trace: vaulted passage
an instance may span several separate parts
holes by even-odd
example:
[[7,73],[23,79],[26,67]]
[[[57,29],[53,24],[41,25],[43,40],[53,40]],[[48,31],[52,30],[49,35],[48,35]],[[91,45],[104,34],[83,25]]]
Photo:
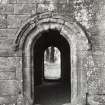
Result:
[[[60,35],[59,31],[55,30],[49,30],[41,33],[40,34],[36,41],[34,42],[33,47],[33,53],[34,61],[33,65],[34,69],[34,102],[35,104],[48,105],[62,105],[71,101],[71,72],[70,55],[70,48],[69,44],[65,38],[61,35]],[[47,48],[49,47],[52,46],[58,48],[60,52],[61,56],[60,55],[61,63],[61,71],[60,78],[58,79],[46,79],[44,75],[44,53]],[[56,66],[55,68],[57,69]]]

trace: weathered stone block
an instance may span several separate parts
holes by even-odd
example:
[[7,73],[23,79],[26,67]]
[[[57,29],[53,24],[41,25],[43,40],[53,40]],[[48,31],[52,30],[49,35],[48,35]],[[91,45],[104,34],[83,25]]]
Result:
[[94,62],[97,67],[103,68],[104,67],[105,69],[105,62],[104,58],[105,60],[105,55],[98,55],[94,54],[93,57]]
[[0,39],[2,37],[9,38],[10,37],[14,38],[15,37],[16,39],[16,35],[17,29],[0,29]]
[[89,104],[90,105],[105,105],[105,96],[100,94],[101,95],[90,95],[88,96],[88,100],[87,100]]
[[0,72],[0,80],[13,80],[17,77],[16,76],[15,72]]
[[4,96],[5,95],[9,95],[13,96],[18,94],[18,82],[15,80],[0,80],[0,95]]
[[0,15],[0,28],[6,28],[7,26],[7,15]]
[[0,14],[13,14],[14,12],[14,5],[10,4],[1,4],[0,7]]
[[47,11],[53,11],[57,9],[56,6],[56,4],[52,3],[42,4],[44,3],[39,3],[37,9],[38,14],[39,13]]
[[16,3],[16,0],[0,0],[0,4],[5,4],[12,3]]
[[72,17],[73,19],[73,7],[72,3],[57,3],[56,6],[57,9],[56,9],[58,13],[60,13],[64,15],[64,16],[68,16],[70,19]]
[[0,71],[13,71],[11,72],[16,71],[16,67],[14,66],[12,67],[7,67],[9,68],[4,67],[0,67]]
[[13,57],[0,57],[0,71],[16,71],[16,67],[18,63],[18,62],[17,58]]
[[51,11],[56,11],[56,12],[64,15],[67,16],[73,17],[73,6],[71,4],[63,3],[58,3],[46,2],[48,3],[44,2],[46,3],[39,3],[38,5],[37,12],[42,13],[40,12]]
[[35,14],[36,12],[36,4],[15,4],[14,9],[15,7],[14,12],[16,14]]
[[18,1],[16,0],[9,0],[6,2],[11,3],[16,3]]
[[3,104],[8,105],[13,104],[11,105],[16,104],[17,96],[4,96],[6,97],[1,96],[0,99],[0,104],[2,105]]
[[10,38],[12,39],[10,39],[3,37],[1,38],[0,39],[0,49],[11,49],[12,45],[13,47],[14,39]]
[[36,3],[69,3],[69,0],[35,0]]
[[8,21],[7,20],[8,26],[8,28],[19,28],[22,24],[23,23],[31,16],[29,15],[8,15],[7,19]]
[[105,49],[103,48],[105,45],[105,38],[104,34],[100,36],[93,36],[91,37],[92,41],[91,40],[92,44],[93,45],[97,47],[98,45],[102,51],[105,51]]
[[10,48],[12,49],[0,49],[0,57],[14,57],[18,56],[16,57],[21,56],[16,54],[16,53],[13,49],[15,48]]
[[35,3],[35,0],[17,0],[17,3]]

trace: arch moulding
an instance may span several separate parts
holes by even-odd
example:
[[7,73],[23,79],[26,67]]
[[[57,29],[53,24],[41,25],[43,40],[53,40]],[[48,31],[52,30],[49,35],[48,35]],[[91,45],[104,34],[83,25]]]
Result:
[[[17,35],[18,36],[16,40],[16,50],[17,52],[21,52],[22,62],[23,83],[23,97],[27,97],[28,100],[31,104],[32,105],[34,101],[34,96],[33,92],[34,92],[33,86],[34,82],[32,73],[33,71],[33,62],[32,57],[33,57],[32,53],[33,43],[34,42],[40,37],[40,33],[44,31],[46,31],[50,29],[53,30],[58,30],[63,37],[67,40],[70,46],[70,50],[71,68],[71,104],[75,105],[78,104],[79,104],[80,100],[78,99],[85,100],[86,86],[86,79],[82,72],[81,67],[82,69],[80,62],[78,65],[78,61],[81,62],[82,62],[81,60],[85,59],[86,55],[86,51],[88,51],[89,47],[88,39],[87,38],[83,30],[75,22],[70,19],[55,13],[51,12],[49,13],[44,13],[36,15],[32,17],[24,24],[22,26],[18,32]],[[82,51],[82,55],[81,57],[81,53]],[[82,101],[81,104],[82,105]]]

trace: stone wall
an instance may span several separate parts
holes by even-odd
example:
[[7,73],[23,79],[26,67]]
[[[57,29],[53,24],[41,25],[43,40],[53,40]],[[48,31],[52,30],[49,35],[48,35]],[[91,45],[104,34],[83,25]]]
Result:
[[[15,104],[22,99],[22,59],[19,53],[19,51],[17,55],[14,48],[18,30],[26,20],[33,16],[33,15],[48,11],[54,11],[61,14],[65,15],[65,17],[67,16],[75,21],[79,24],[86,34],[91,44],[91,48],[88,55],[87,60],[81,63],[81,64],[86,71],[84,71],[87,75],[87,93],[89,94],[87,100],[90,105],[104,105],[105,103],[105,69],[104,71],[105,65],[105,34],[105,1],[103,0],[0,0],[0,104]],[[81,51],[81,55],[82,57],[82,53]]]

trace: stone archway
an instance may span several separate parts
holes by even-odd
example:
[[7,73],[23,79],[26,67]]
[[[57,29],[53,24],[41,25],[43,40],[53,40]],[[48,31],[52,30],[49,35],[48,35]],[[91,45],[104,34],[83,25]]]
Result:
[[[85,76],[83,76],[81,68],[82,68],[82,65],[77,63],[83,62],[81,61],[86,58],[86,51],[88,51],[89,47],[88,39],[87,38],[83,30],[74,22],[72,20],[51,12],[52,13],[45,13],[34,16],[30,19],[22,26],[17,34],[18,34],[18,36],[16,40],[16,48],[18,48],[17,50],[21,52],[22,56],[22,63],[23,81],[23,89],[24,97],[27,97],[30,103],[33,104],[34,99],[33,98],[33,94],[32,94],[34,89],[33,88],[33,78],[32,73],[33,71],[32,66],[33,68],[32,54],[32,50],[33,42],[37,40],[40,36],[40,33],[44,31],[51,30],[55,30],[59,31],[61,35],[65,38],[71,47],[70,46],[71,70],[71,104],[75,104],[73,103],[81,97],[81,98],[85,96],[86,89],[85,85],[86,86],[85,80],[86,80]],[[78,102],[79,101],[75,102],[78,103]],[[82,51],[82,56],[81,54]],[[81,95],[82,93],[82,97]]]

